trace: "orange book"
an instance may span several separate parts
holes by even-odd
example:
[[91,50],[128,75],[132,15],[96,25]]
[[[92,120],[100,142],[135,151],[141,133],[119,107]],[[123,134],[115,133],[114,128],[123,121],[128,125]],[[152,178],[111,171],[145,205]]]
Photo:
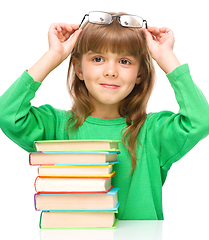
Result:
[[70,177],[50,177],[38,176],[36,179],[34,184],[36,192],[41,193],[57,193],[78,192],[106,192],[113,188],[111,184],[111,177],[115,176],[113,171],[111,175],[111,176],[107,178],[101,177],[74,177],[76,176]]

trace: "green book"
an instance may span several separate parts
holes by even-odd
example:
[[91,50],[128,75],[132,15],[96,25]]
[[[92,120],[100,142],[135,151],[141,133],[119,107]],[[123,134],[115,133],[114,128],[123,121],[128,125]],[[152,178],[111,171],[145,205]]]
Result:
[[39,227],[42,229],[90,229],[94,228],[99,229],[112,229],[116,228],[118,221],[119,220],[115,218],[115,213],[117,213],[117,211],[82,211],[74,212],[76,211],[70,212],[71,211],[64,212],[66,211],[60,212],[56,211],[46,212],[42,211],[40,217],[40,222]]
[[122,141],[114,140],[51,140],[49,141],[35,141],[34,143],[34,147],[36,151],[44,151],[42,152],[51,151],[102,151],[106,150],[107,151],[109,150],[114,151],[119,151],[119,143]]

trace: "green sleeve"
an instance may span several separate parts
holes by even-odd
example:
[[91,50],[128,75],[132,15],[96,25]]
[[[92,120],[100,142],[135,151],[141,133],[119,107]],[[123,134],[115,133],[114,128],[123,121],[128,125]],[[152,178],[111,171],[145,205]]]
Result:
[[56,130],[59,126],[59,122],[62,121],[63,116],[63,112],[61,110],[57,110],[53,108],[49,105],[44,105],[37,108],[32,106],[30,102],[34,97],[36,92],[42,83],[34,81],[32,77],[25,71],[12,85],[0,98],[0,127],[3,132],[14,142],[24,149],[29,152],[34,151],[33,144],[34,140],[56,139]]
[[176,99],[179,105],[179,112],[176,114],[166,111],[150,114],[149,119],[148,127],[151,133],[150,135],[150,141],[155,153],[159,158],[162,171],[166,173],[174,162],[178,160],[194,147],[198,142],[209,134],[209,106],[207,101],[203,94],[193,81],[191,77],[188,65],[184,64],[177,68],[172,73],[166,74],[174,90]]

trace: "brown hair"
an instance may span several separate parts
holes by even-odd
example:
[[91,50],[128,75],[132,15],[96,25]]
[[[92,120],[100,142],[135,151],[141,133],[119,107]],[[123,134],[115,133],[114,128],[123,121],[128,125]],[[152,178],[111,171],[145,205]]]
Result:
[[[154,69],[153,62],[148,49],[143,31],[140,29],[122,27],[117,18],[113,18],[113,22],[109,25],[102,25],[92,24],[88,22],[84,24],[83,29],[72,52],[68,73],[68,88],[73,100],[72,110],[73,114],[67,123],[76,130],[93,111],[93,107],[90,101],[89,102],[88,91],[84,82],[79,79],[75,73],[73,66],[73,60],[77,59],[81,60],[82,56],[89,51],[98,52],[105,52],[109,51],[113,53],[127,53],[132,55],[139,59],[140,67],[139,71],[141,83],[136,85],[132,91],[121,103],[119,107],[119,114],[126,119],[127,126],[123,134],[123,142],[126,148],[128,149],[131,156],[132,166],[132,170],[134,170],[136,166],[136,160],[135,147],[138,133],[147,115],[146,110],[148,101],[152,91],[154,83]],[[125,13],[110,13],[119,16]],[[73,82],[69,82],[71,78]]]

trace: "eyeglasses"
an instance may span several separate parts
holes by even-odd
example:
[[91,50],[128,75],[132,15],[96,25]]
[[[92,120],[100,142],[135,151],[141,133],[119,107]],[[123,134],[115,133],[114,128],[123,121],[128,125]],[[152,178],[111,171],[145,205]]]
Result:
[[147,29],[147,21],[140,17],[135,15],[120,15],[122,16],[111,15],[110,13],[97,11],[92,11],[85,15],[80,24],[80,27],[88,15],[88,20],[90,23],[102,25],[110,25],[113,21],[113,17],[118,18],[119,22],[122,25],[120,26],[131,28],[142,28],[145,22],[145,26]]

